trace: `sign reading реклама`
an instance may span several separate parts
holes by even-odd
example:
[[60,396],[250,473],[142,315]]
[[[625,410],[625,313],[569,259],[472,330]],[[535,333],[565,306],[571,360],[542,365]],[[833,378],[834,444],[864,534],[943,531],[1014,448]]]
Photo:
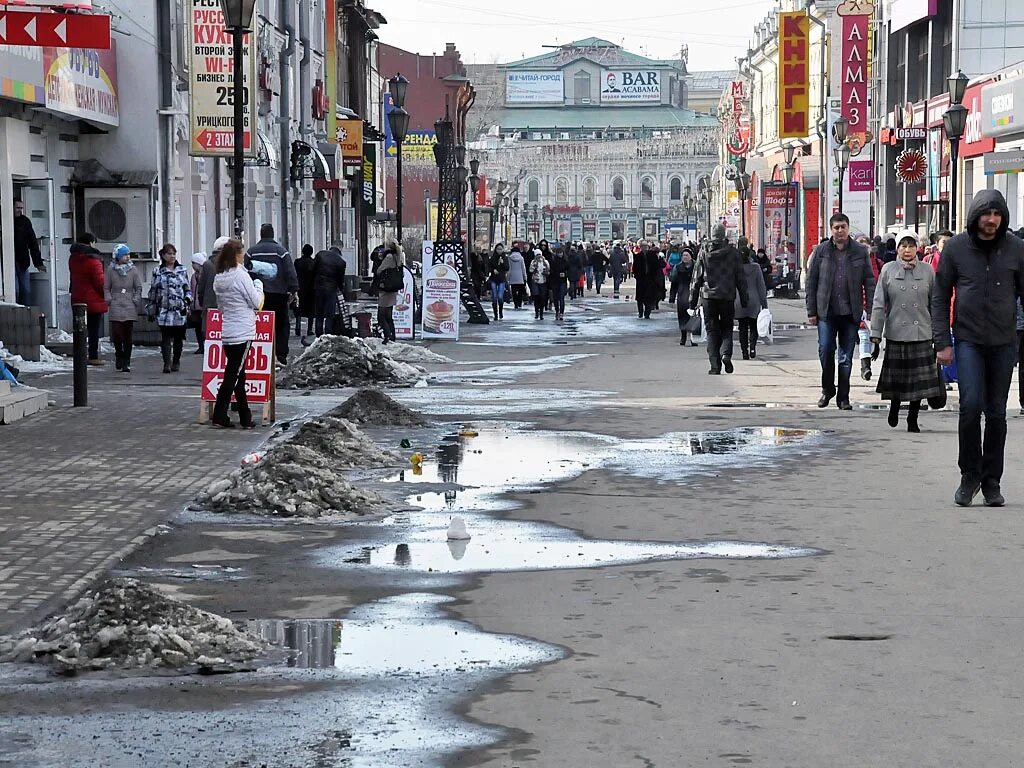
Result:
[[660,72],[656,70],[602,70],[602,75],[600,99],[602,103],[641,102],[661,102],[661,89]]
[[559,71],[507,71],[506,76],[506,103],[512,104],[537,103],[560,103],[564,101],[564,86],[563,73]]
[[[231,156],[234,148],[234,105],[233,38],[225,26],[221,0],[188,0],[186,23],[188,37],[189,80],[190,156]],[[256,156],[255,114],[256,86],[256,60],[252,33],[246,33],[243,44],[243,59],[244,151],[246,156]]]

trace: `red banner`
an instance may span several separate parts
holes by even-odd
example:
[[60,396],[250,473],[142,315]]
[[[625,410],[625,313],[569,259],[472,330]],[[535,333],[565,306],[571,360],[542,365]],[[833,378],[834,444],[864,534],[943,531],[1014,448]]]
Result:
[[810,129],[809,104],[809,23],[806,15],[803,11],[778,14],[779,36],[778,84],[779,114],[778,134],[780,139],[807,137]]
[[849,122],[849,135],[865,134],[868,130],[868,71],[869,63],[868,40],[870,32],[870,15],[848,15],[842,17],[842,35],[841,54],[842,58],[841,85],[841,113]]
[[[250,404],[270,402],[273,389],[274,365],[274,312],[262,311],[256,313],[256,338],[250,346],[244,364],[246,375],[246,395]],[[204,401],[215,401],[223,376],[226,360],[221,340],[222,326],[222,316],[219,310],[211,309],[206,311],[204,360],[201,396]]]

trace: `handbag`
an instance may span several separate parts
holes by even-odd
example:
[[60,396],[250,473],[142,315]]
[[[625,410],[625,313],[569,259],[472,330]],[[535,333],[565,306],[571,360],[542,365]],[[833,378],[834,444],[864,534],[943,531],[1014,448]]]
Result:
[[699,313],[695,312],[686,322],[684,326],[685,331],[691,335],[698,336],[702,334],[702,319]]
[[948,399],[948,395],[946,389],[946,380],[942,366],[937,365],[937,376],[939,384],[941,388],[941,394],[927,398],[928,408],[934,410],[940,410],[946,407]]
[[393,293],[401,291],[404,286],[404,276],[401,269],[394,267],[390,267],[383,270],[380,275],[379,282],[379,288],[382,292],[389,293]]

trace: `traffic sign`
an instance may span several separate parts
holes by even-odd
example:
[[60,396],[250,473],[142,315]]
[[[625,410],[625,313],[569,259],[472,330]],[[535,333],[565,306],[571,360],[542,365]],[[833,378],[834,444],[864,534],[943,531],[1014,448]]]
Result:
[[[256,312],[256,338],[250,346],[245,361],[247,399],[250,404],[263,404],[271,402],[273,390],[274,368],[274,312]],[[222,316],[218,309],[207,310],[205,321],[205,342],[201,397],[206,403],[215,401],[224,373],[226,358],[221,340],[222,326]]]
[[69,14],[53,12],[0,11],[0,44],[16,46],[60,47],[98,49],[109,49],[111,45],[110,16],[99,14]]

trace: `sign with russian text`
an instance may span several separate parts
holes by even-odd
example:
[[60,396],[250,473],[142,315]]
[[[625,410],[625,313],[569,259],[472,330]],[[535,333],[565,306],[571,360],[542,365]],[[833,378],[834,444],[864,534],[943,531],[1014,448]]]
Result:
[[359,119],[339,119],[336,136],[337,142],[341,147],[344,167],[363,167],[363,121]]
[[425,268],[423,280],[422,319],[422,338],[458,340],[459,329],[461,298],[461,279],[456,267],[440,263]]
[[119,107],[117,87],[117,61],[115,44],[112,40],[109,49],[43,48],[45,105],[49,110],[93,122],[111,126],[119,126]]
[[868,133],[868,40],[870,33],[870,15],[844,15],[842,19],[841,68],[841,86],[842,114],[849,122],[849,135],[858,135]]
[[506,75],[506,103],[515,104],[542,103],[562,103],[564,99],[564,80],[562,71],[536,71],[532,72],[508,71]]
[[602,70],[602,74],[600,99],[602,103],[616,103],[661,102],[661,89],[660,72],[656,70]]
[[[246,396],[249,404],[262,404],[270,402],[273,390],[274,332],[274,312],[256,312],[256,335],[248,350],[244,364],[246,375]],[[205,339],[202,382],[202,401],[215,401],[224,376],[226,357],[221,339],[223,320],[221,312],[215,308],[206,311],[205,326]]]
[[796,187],[779,182],[770,182],[761,185],[761,221],[762,229],[761,244],[771,259],[792,251],[786,247],[786,243],[792,242],[798,245],[799,227],[793,227],[792,223],[798,220]]
[[[225,26],[221,0],[188,0],[186,21],[189,69],[190,156],[231,157],[234,150],[234,77],[232,35]],[[246,33],[243,44],[243,73],[244,137],[243,148],[246,156],[253,157],[256,153],[255,118],[256,84],[256,61],[252,33]]]
[[[397,339],[414,339],[415,298],[414,283],[414,276],[407,265],[403,270],[404,280],[403,288],[398,297],[397,303],[393,311],[393,319]],[[422,262],[426,264],[426,253]]]
[[779,115],[778,134],[780,139],[795,138],[806,138],[809,133],[809,56],[809,23],[805,12],[785,12],[778,15],[779,34],[778,87]]
[[859,192],[870,192],[874,191],[874,187],[875,169],[873,160],[850,160],[848,167],[847,176],[849,180],[849,191],[854,193]]

